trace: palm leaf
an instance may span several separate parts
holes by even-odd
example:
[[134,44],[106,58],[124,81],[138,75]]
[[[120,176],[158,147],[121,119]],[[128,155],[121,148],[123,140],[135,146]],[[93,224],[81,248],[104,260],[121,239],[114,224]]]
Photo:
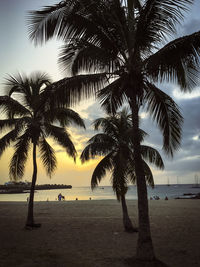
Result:
[[0,130],[3,130],[7,128],[13,128],[15,125],[18,120],[19,122],[19,119],[2,119],[4,120],[0,120]]
[[68,7],[70,11],[71,10],[70,6],[73,6],[74,1],[64,1],[52,6],[47,6],[42,9],[43,10],[37,11],[30,11],[28,15],[27,19],[29,34],[30,39],[35,41],[35,44],[40,43],[47,41],[55,35],[61,36],[63,32],[66,25],[64,18],[65,12],[66,14]]
[[112,174],[111,178],[112,180],[112,184],[113,190],[116,194],[117,200],[120,201],[120,198],[121,196],[126,194],[127,190],[128,176],[126,175],[127,173],[127,163],[129,159],[129,155],[122,152],[123,151],[118,151],[118,153],[115,153],[113,156],[112,162],[113,162]]
[[101,73],[99,74],[79,75],[75,77],[65,78],[57,82],[51,84],[43,94],[42,98],[47,100],[51,103],[55,105],[63,105],[72,106],[80,102],[80,100],[86,99],[92,97],[90,96],[95,96],[96,93],[107,84],[108,79],[106,73]]
[[198,84],[199,80],[199,70],[200,64],[199,60],[200,52],[200,32],[197,32],[190,35],[179,38],[169,43],[157,52],[151,56],[144,62],[147,73],[154,81],[174,81],[178,83],[183,91],[191,91],[192,88]]
[[94,170],[93,174],[92,175],[91,182],[91,186],[92,190],[99,184],[104,176],[105,176],[106,172],[107,171],[111,171],[112,169],[112,153],[110,153],[102,159],[98,164]]
[[60,107],[61,108],[52,108],[43,113],[43,115],[46,119],[47,120],[52,123],[56,121],[58,121],[62,127],[67,126],[72,123],[73,123],[78,126],[81,127],[85,128],[85,126],[84,122],[77,112],[73,111],[73,110],[68,108],[64,108]]
[[12,179],[16,180],[22,178],[24,174],[25,165],[28,157],[28,153],[30,145],[30,136],[29,131],[26,131],[23,135],[19,137],[17,142],[14,147],[15,151],[11,160],[10,165],[10,169],[9,171],[11,179]]
[[98,46],[96,46],[88,42],[83,42],[83,44],[79,43],[78,43],[76,47],[73,43],[72,45],[67,44],[63,47],[60,54],[59,61],[61,65],[65,69],[72,69],[72,75],[76,75],[81,72],[88,72],[86,73],[92,72],[90,71],[97,72],[102,71],[110,73],[115,71],[119,68],[120,64],[116,54],[115,56],[112,51],[112,50],[105,49]]
[[125,92],[127,88],[127,79],[126,75],[124,75],[114,81],[102,89],[98,94],[98,98],[103,109],[109,114],[115,114],[119,108],[120,107],[124,104],[122,103],[126,103],[128,98],[127,97],[125,93]]
[[[132,157],[130,157],[127,163],[127,166],[126,175],[133,184],[136,184],[137,179],[135,169],[135,162],[133,158],[133,154]],[[147,163],[143,160],[143,164],[145,176],[146,182],[152,187],[154,187],[154,182],[153,175],[150,168]]]
[[30,112],[30,111],[16,100],[13,99],[8,96],[0,96],[0,107],[3,113],[5,113],[11,118],[13,118],[15,116],[24,116],[32,114]]
[[188,5],[192,4],[193,0],[173,0],[175,1],[167,0],[147,0],[143,6],[139,14],[138,18],[136,34],[135,38],[136,42],[135,46],[137,49],[149,51],[155,43],[162,42],[166,35],[171,35],[176,33],[176,25],[181,22],[184,16],[184,12],[188,10]]
[[45,139],[44,137],[43,139],[39,141],[39,144],[40,152],[43,164],[46,170],[48,176],[49,175],[51,178],[52,173],[55,171],[57,164],[55,152],[54,150],[48,143]]
[[181,135],[181,127],[183,120],[182,116],[178,107],[171,97],[170,97],[163,92],[154,85],[147,83],[146,90],[145,100],[147,109],[152,117],[157,123],[160,129],[163,134],[163,148],[166,153],[173,156],[174,151],[178,149],[180,145]]
[[153,189],[154,185],[154,182],[153,175],[150,168],[146,162],[144,160],[143,163],[144,169],[146,181]]
[[103,132],[111,136],[117,136],[118,132],[117,126],[114,122],[113,124],[113,120],[117,120],[116,118],[112,117],[108,117],[106,118],[101,118],[94,120],[94,122],[92,123],[95,131],[96,130],[102,129]]
[[84,149],[81,154],[80,158],[83,164],[86,160],[87,161],[92,158],[92,159],[96,157],[94,156],[104,156],[111,152],[114,148],[114,140],[109,136],[105,134],[98,134],[94,136],[88,141],[88,144]]
[[0,140],[0,158],[2,154],[5,150],[12,142],[16,141],[17,138],[19,134],[21,129],[17,127],[16,128],[12,130],[3,136]]
[[153,164],[157,167],[161,169],[164,169],[164,164],[161,156],[157,150],[151,147],[143,145],[141,145],[141,152],[143,159],[147,160],[148,162]]
[[46,133],[51,137],[60,145],[64,148],[65,148],[68,155],[74,158],[74,162],[76,158],[76,150],[70,138],[70,136],[64,128],[55,126],[46,123],[44,124]]

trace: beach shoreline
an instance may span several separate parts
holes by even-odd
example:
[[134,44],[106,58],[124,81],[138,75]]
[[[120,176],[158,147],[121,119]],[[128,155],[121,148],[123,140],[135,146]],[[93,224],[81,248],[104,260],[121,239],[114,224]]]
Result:
[[[35,221],[43,224],[40,229],[26,230],[24,228],[27,212],[27,202],[0,202],[0,234],[1,238],[0,249],[0,266],[13,266],[28,267],[26,266],[71,267],[81,266],[89,267],[110,266],[119,267],[127,266],[124,260],[133,256],[136,251],[137,237],[138,233],[130,234],[123,231],[121,204],[116,200],[83,200],[79,201],[41,201],[35,202]],[[195,267],[200,266],[199,244],[200,236],[200,200],[196,199],[178,200],[169,200],[149,201],[149,205],[152,237],[155,249],[156,257],[172,267]],[[127,200],[129,214],[135,225],[138,225],[137,200]]]

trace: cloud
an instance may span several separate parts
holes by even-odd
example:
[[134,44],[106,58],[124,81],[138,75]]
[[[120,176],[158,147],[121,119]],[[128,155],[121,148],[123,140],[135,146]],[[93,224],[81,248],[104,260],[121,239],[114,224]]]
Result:
[[189,35],[200,30],[200,19],[192,18],[194,19],[190,19],[189,22],[188,22],[182,26],[181,30],[181,34],[184,36],[185,35]]
[[177,88],[175,88],[172,92],[173,97],[176,99],[188,99],[199,98],[200,96],[200,87],[197,87],[196,89],[191,92],[184,93],[186,92],[182,92]]

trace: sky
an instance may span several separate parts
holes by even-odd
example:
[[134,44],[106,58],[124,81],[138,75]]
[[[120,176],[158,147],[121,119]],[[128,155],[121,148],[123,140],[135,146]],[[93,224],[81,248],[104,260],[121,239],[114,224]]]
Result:
[[[55,0],[0,0],[0,95],[4,95],[4,87],[5,79],[8,74],[15,74],[18,72],[29,74],[34,71],[45,71],[51,76],[53,81],[66,77],[66,73],[62,71],[57,63],[59,48],[62,44],[62,41],[52,40],[42,46],[36,46],[29,40],[26,19],[28,10],[36,10],[46,5],[51,5],[59,2]],[[200,183],[200,91],[200,85],[195,88],[192,93],[182,94],[177,84],[165,84],[159,86],[173,98],[180,107],[184,118],[183,133],[181,148],[175,154],[173,159],[167,157],[162,151],[162,137],[160,132],[155,125],[149,118],[148,114],[144,112],[141,113],[141,128],[147,132],[149,136],[146,140],[146,144],[150,145],[159,150],[163,158],[166,170],[162,171],[152,168],[154,179],[156,184],[177,183],[195,183],[195,175],[199,176]],[[47,176],[44,169],[40,161],[40,156],[37,157],[39,169],[38,176],[38,183],[67,184],[74,186],[89,186],[92,173],[98,161],[99,160],[92,160],[87,163],[82,165],[79,159],[74,164],[73,160],[68,158],[62,148],[51,142],[55,149],[58,162],[58,168],[50,180]],[[91,99],[87,101],[82,102],[73,109],[79,113],[85,121],[87,127],[86,131],[72,126],[69,130],[77,150],[80,154],[88,139],[95,133],[91,127],[92,120],[105,116],[98,103]],[[182,25],[178,27],[177,35],[175,38],[200,30],[200,0],[195,0],[190,12],[188,12]],[[8,148],[0,159],[0,185],[9,180],[9,163],[12,153],[12,148]],[[25,174],[23,180],[31,181],[32,171],[32,162],[30,157],[27,163]],[[110,185],[109,174],[103,180],[101,185]]]

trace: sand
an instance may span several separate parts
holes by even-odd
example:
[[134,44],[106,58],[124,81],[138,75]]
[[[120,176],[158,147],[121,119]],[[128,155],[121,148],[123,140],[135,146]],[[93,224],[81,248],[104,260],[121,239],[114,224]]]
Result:
[[[24,225],[27,213],[27,203],[23,202],[0,202],[0,267],[14,266],[27,267],[31,266],[50,267],[69,267],[73,266],[88,267],[120,267],[127,266],[124,260],[133,256],[136,250],[137,237],[137,233],[130,234],[123,231],[121,206],[116,200],[103,200],[97,201],[93,200],[89,201],[35,202],[35,216],[36,222],[42,223],[42,228],[31,230],[25,230]],[[172,267],[187,267],[200,266],[200,200],[161,200],[157,201],[150,201],[150,215],[152,236],[157,258],[158,258]],[[127,201],[130,215],[136,225],[137,223],[137,201]]]

